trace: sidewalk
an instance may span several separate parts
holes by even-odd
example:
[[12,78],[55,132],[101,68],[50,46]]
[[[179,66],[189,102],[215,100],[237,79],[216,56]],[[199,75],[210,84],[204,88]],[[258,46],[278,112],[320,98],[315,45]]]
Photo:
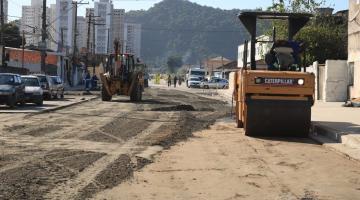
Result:
[[64,94],[67,95],[81,95],[79,96],[86,95],[100,95],[100,91],[98,90],[91,90],[90,93],[86,92],[84,88],[84,85],[79,85],[71,87],[69,85],[65,85],[64,87],[65,91]]
[[316,102],[312,110],[312,133],[311,137],[325,146],[335,150],[340,153],[344,154],[350,158],[360,161],[360,108],[352,107],[342,107],[342,103],[332,103]]

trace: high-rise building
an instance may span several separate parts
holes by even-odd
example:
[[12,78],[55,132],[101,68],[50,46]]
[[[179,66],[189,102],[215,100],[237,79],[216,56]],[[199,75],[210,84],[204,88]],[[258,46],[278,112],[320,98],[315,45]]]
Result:
[[127,23],[125,23],[124,26],[124,52],[132,54],[139,58],[141,57],[141,24]]
[[105,24],[103,25],[99,25],[95,26],[95,36],[96,40],[95,45],[95,53],[98,54],[106,54],[110,53],[112,44],[112,33],[111,29],[112,23],[112,15],[113,7],[112,3],[108,0],[100,0],[100,1],[94,3],[94,12],[95,16],[100,16],[96,18],[96,22],[100,24]]
[[26,33],[25,37],[27,46],[33,45],[34,46],[38,46],[40,41],[41,41],[42,13],[42,3],[41,5],[42,0],[32,0],[30,6],[22,6],[22,14],[20,30],[25,32]]
[[116,40],[120,42],[121,47],[125,46],[124,45],[124,28],[125,14],[125,10],[123,9],[113,9],[112,16],[112,38],[110,48],[111,46],[110,52],[113,53],[114,51],[113,42]]
[[[58,50],[63,52],[67,51],[68,53],[73,52],[73,48],[74,24],[75,9],[73,9],[72,0],[56,0],[56,17],[54,22],[55,24],[56,36],[56,41],[58,41]],[[61,45],[63,42],[64,46]]]
[[[8,19],[8,0],[3,0],[3,4],[4,8],[3,10],[4,14],[4,22],[7,23]],[[1,5],[0,7],[1,9]]]
[[77,38],[77,48],[79,52],[84,52],[85,48],[86,50],[87,34],[87,29],[86,21],[85,17],[81,16],[77,16],[77,34],[76,32]]
[[57,39],[57,31],[55,26],[54,23],[56,20],[56,4],[51,4],[50,6],[48,16],[49,14],[49,19],[47,22],[48,43],[47,44],[49,49],[56,51],[57,51],[59,41],[55,40]]

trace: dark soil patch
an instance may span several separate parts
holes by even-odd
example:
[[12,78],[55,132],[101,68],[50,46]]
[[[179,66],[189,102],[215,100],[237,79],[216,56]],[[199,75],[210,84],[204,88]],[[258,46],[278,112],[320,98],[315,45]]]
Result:
[[188,98],[188,96],[181,94],[169,94],[161,93],[158,95],[162,97],[177,98]]
[[119,156],[119,158],[112,163],[104,170],[98,175],[96,177],[94,182],[90,184],[80,191],[76,199],[86,199],[90,198],[95,194],[98,192],[103,190],[112,188],[118,185],[129,178],[133,176],[134,167],[129,156],[124,154]]
[[170,124],[165,124],[159,127],[159,129],[152,134],[148,136],[144,140],[142,144],[151,146],[154,145],[159,145],[165,147],[163,148],[168,148],[178,141],[184,140],[190,137],[192,137],[192,133],[198,131],[206,129],[216,121],[217,119],[222,118],[226,115],[226,111],[219,111],[217,112],[205,112],[200,115],[195,112],[181,112],[179,118],[176,123]]
[[15,125],[4,128],[4,131],[8,132],[19,131],[19,130],[27,128],[27,125],[22,124],[20,125]]
[[80,138],[80,139],[92,141],[99,142],[112,143],[116,143],[120,142],[115,139],[104,134],[103,134],[99,131],[93,131],[95,132],[91,133],[90,134]]
[[45,134],[49,134],[62,129],[62,127],[61,126],[53,125],[46,125],[45,127],[41,127],[33,129],[23,134],[37,137],[47,135]]
[[[139,113],[138,114],[134,113],[136,114],[129,115],[125,117],[121,117],[114,120],[101,128],[101,131],[103,131],[116,137],[118,137],[126,141],[127,140],[135,136],[140,133],[144,130],[151,124],[150,119],[149,121],[145,119],[144,118],[143,114]],[[157,119],[154,116],[152,120]]]
[[73,170],[81,172],[82,171],[88,166],[105,155],[107,155],[105,153],[91,152],[87,151],[73,150],[54,150],[45,156],[45,159],[54,160],[52,161],[58,162],[65,167],[67,167]]
[[179,105],[167,107],[154,108],[150,110],[152,111],[196,111],[196,109],[191,105],[187,105],[181,104],[183,105]]
[[19,155],[17,154],[0,154],[0,168],[1,168],[7,165],[17,161],[19,160]]
[[0,187],[0,199],[43,199],[43,196],[58,184],[63,183],[77,175],[77,172],[82,170],[90,164],[103,156],[102,154],[90,152],[63,150],[57,150],[51,152],[42,158],[40,159],[36,159],[19,167],[7,170],[1,173],[0,174],[0,178],[1,182]]

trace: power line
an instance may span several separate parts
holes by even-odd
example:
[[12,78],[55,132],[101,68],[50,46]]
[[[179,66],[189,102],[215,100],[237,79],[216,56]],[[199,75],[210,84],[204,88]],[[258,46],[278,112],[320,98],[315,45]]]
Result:
[[160,28],[155,28],[145,27],[141,27],[141,30],[156,31],[160,31],[177,32],[194,32],[211,33],[241,33],[244,31],[236,30],[210,30],[202,29],[204,30],[198,29],[178,29]]

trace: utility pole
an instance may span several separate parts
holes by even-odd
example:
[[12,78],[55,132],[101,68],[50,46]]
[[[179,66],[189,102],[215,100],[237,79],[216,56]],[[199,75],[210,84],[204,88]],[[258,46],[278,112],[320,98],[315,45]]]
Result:
[[89,19],[88,18],[88,23],[87,38],[87,58],[89,53],[90,47],[90,41],[91,27],[92,14],[90,13],[88,17]]
[[101,16],[93,16],[91,12],[88,17],[89,18],[88,21],[87,39],[87,50],[86,63],[86,67],[88,67],[89,63],[89,59],[90,53],[94,53],[92,52],[90,52],[90,41],[91,29],[93,23],[93,44],[92,46],[94,50],[95,46],[94,47],[95,40],[95,25],[103,25],[101,24],[96,24],[95,18]]
[[73,8],[75,9],[74,24],[74,33],[73,44],[74,42],[73,47],[73,60],[76,56],[77,48],[77,43],[76,45],[77,41],[77,8],[78,2],[72,2],[73,6],[74,4]]
[[41,37],[42,35],[41,45],[40,50],[41,48],[41,72],[45,73],[45,68],[46,62],[45,64],[46,54],[46,27],[47,29],[46,20],[46,0],[43,0],[43,4],[42,21],[42,32]]
[[73,55],[72,59],[73,63],[71,72],[72,71],[73,72],[75,70],[74,65],[76,60],[77,54],[77,13],[78,5],[83,4],[90,4],[87,2],[88,3],[83,3],[75,1],[71,3],[73,4],[73,9],[75,9],[74,15],[75,13],[74,20],[74,30],[73,47]]
[[25,32],[23,29],[22,34],[22,68],[24,68],[24,59],[25,55],[24,57],[25,51]]
[[3,6],[4,4],[3,0],[0,0],[0,4],[1,8],[0,13],[1,17],[0,15],[1,27],[0,35],[1,33],[0,37],[1,49],[2,47],[1,52],[1,66],[4,66],[5,56],[4,57],[5,53],[4,34],[3,35],[4,28],[4,10]]
[[109,57],[110,51],[110,47],[109,49],[110,43],[110,28],[107,29],[108,36],[106,37],[108,37],[107,40],[107,53]]
[[61,55],[60,59],[61,65],[61,77],[64,82],[65,82],[64,63],[64,58],[62,54],[63,53],[64,45],[64,34],[63,30],[64,31],[62,27],[61,29]]
[[75,1],[71,3],[74,5],[73,8],[74,10],[75,8],[74,24],[74,36],[73,40],[74,44],[73,51],[73,57],[75,58],[77,54],[77,34],[78,36],[77,31],[77,13],[78,5],[90,4],[88,2],[84,3],[79,2]]
[[92,54],[93,62],[93,71],[95,74],[95,63],[94,65],[95,59],[95,50],[96,46],[95,42],[96,42],[95,38],[96,34],[95,35],[96,30],[95,32],[95,27],[98,25],[105,25],[107,24],[96,23],[95,18],[96,17],[102,17],[100,16],[93,16],[94,18],[93,22],[92,20],[93,30],[93,42],[92,40],[93,44]]

